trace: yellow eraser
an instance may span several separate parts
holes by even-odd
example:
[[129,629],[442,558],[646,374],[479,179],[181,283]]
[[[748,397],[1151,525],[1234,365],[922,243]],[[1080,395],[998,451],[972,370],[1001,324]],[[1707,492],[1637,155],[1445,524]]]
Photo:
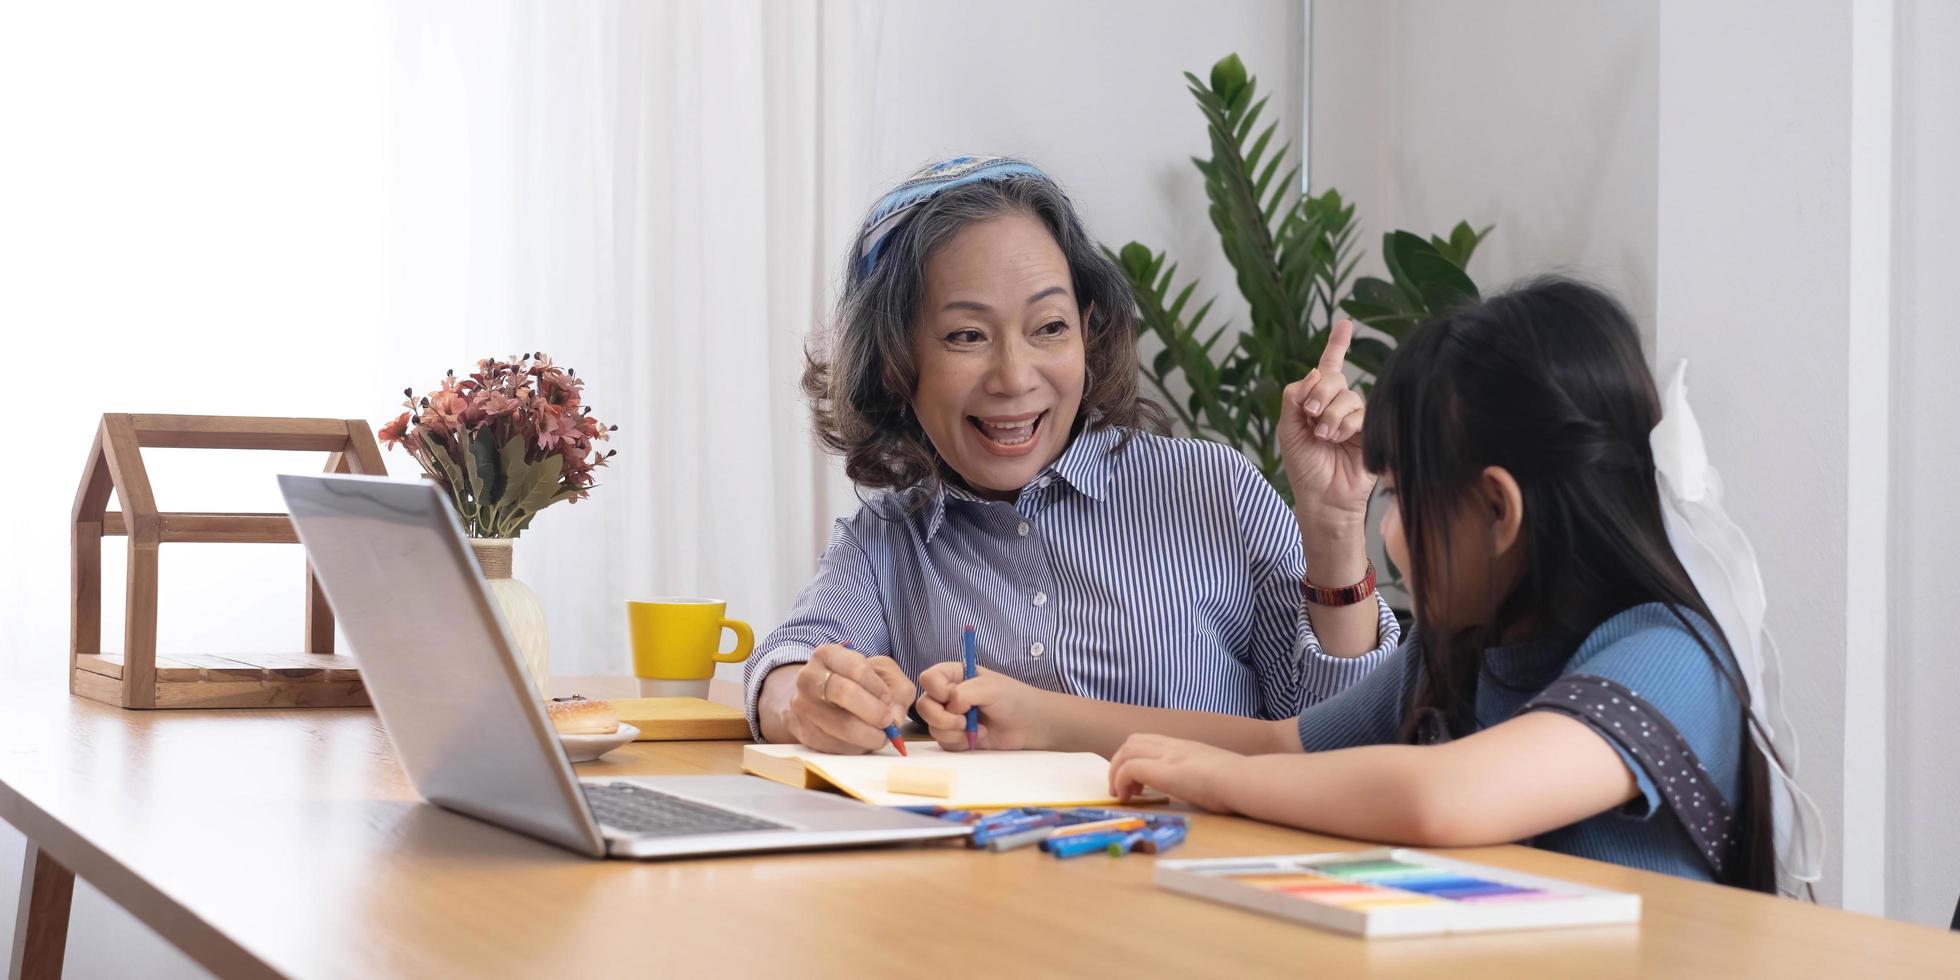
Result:
[[947,798],[952,795],[957,773],[954,769],[917,765],[895,765],[887,771],[887,792],[943,798]]

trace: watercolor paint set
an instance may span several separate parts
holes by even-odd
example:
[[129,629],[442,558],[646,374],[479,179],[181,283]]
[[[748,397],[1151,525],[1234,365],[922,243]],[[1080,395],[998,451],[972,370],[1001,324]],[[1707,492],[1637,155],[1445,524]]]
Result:
[[1156,883],[1166,889],[1332,930],[1369,937],[1409,937],[1474,932],[1630,923],[1640,920],[1640,895],[1593,888],[1401,848],[1387,848],[1352,852],[1267,857],[1157,861]]

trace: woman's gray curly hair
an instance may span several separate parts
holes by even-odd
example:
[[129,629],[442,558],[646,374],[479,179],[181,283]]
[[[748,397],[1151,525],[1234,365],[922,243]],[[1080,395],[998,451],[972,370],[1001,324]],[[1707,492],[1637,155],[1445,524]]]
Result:
[[807,344],[803,388],[811,403],[815,431],[823,446],[844,458],[847,476],[863,489],[937,488],[940,461],[909,405],[918,380],[911,333],[923,303],[927,263],[935,252],[966,226],[1010,213],[1023,213],[1044,223],[1067,260],[1074,296],[1085,314],[1086,383],[1075,428],[1117,426],[1168,434],[1168,421],[1161,407],[1139,393],[1134,299],[1124,275],[1090,237],[1061,189],[1041,176],[1017,175],[948,189],[922,204],[886,237],[868,269],[859,263],[869,229],[861,230],[848,255],[845,287],[831,323]]

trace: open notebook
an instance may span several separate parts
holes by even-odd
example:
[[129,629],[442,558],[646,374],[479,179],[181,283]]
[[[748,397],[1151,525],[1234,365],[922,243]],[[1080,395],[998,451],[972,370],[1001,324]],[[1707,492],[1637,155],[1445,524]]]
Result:
[[[940,805],[952,808],[1095,805],[1116,803],[1108,788],[1109,762],[1096,754],[1035,751],[946,752],[931,742],[909,741],[910,758],[900,756],[889,746],[871,755],[837,755],[821,753],[796,745],[747,745],[744,750],[743,768],[748,772],[796,787],[837,790],[874,805]],[[895,764],[950,770],[955,774],[951,795],[943,798],[888,792],[888,772]]]

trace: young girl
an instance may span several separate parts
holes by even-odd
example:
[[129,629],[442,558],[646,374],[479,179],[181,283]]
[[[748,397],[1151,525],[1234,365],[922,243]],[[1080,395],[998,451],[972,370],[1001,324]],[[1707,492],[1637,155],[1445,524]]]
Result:
[[982,747],[1086,749],[1112,756],[1111,788],[1126,798],[1148,785],[1200,806],[1348,837],[1438,847],[1520,842],[1581,856],[1768,891],[1775,887],[1766,758],[1750,736],[1746,692],[1718,628],[1666,538],[1649,435],[1660,417],[1657,396],[1628,315],[1611,297],[1579,283],[1547,278],[1449,314],[1411,333],[1377,382],[1364,429],[1345,448],[1385,481],[1394,501],[1381,523],[1387,551],[1410,578],[1418,628],[1383,666],[1348,690],[1281,722],[1083,702],[988,674],[961,683],[957,664],[938,664],[923,675],[918,709],[944,747],[963,749],[962,711],[981,708]]

